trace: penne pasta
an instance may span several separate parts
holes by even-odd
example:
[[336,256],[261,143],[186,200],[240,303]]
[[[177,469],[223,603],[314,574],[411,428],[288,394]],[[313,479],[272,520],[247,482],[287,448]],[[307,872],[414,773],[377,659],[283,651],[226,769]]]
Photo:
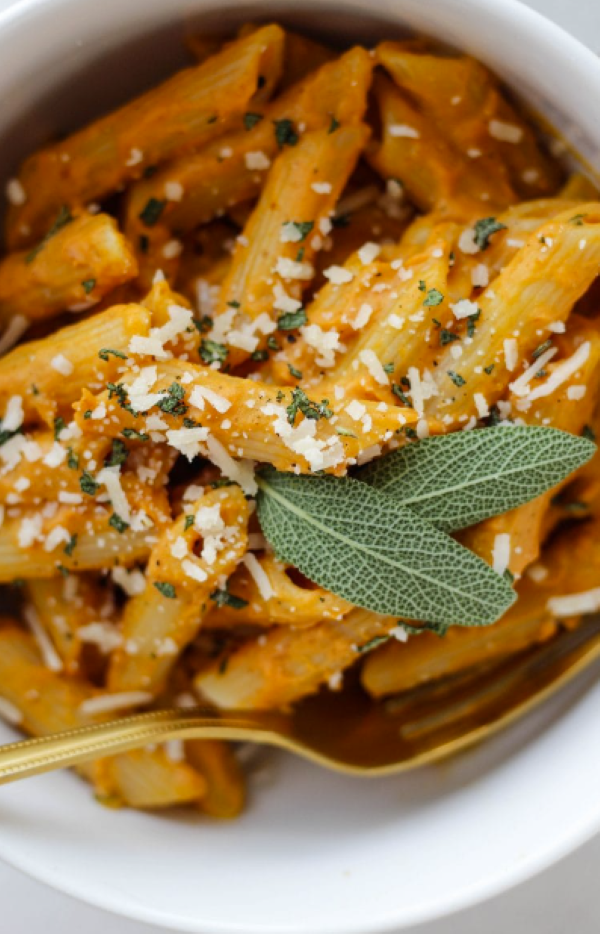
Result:
[[196,690],[202,698],[222,708],[249,709],[283,708],[305,696],[315,692],[330,681],[334,685],[340,683],[340,673],[359,658],[361,646],[388,634],[397,624],[397,620],[381,616],[356,607],[340,621],[329,620],[297,631],[288,627],[276,627],[257,640],[251,641],[228,656],[226,665],[218,663],[199,673],[195,680]]
[[120,285],[133,279],[137,273],[137,263],[128,242],[119,231],[113,218],[103,214],[92,216],[83,216],[70,220],[52,236],[32,250],[10,254],[0,262],[0,327],[6,327],[14,316],[20,316],[29,323],[50,318],[63,311],[81,312],[89,309]]
[[128,353],[129,343],[134,336],[149,334],[150,312],[138,305],[124,305],[115,307],[54,333],[51,338],[34,341],[19,346],[0,360],[0,412],[4,412],[11,398],[20,397],[24,424],[44,423],[53,427],[55,417],[70,418],[72,405],[80,396],[83,389],[99,389],[118,377]]
[[[276,160],[265,184],[261,197],[236,246],[231,267],[222,284],[216,324],[222,323],[232,310],[240,309],[234,316],[226,336],[235,363],[247,353],[243,338],[243,324],[269,314],[277,304],[296,302],[299,308],[302,292],[314,275],[312,260],[315,252],[315,239],[311,235],[313,229],[318,232],[322,223],[327,220],[368,139],[369,131],[365,125],[342,126],[332,132],[328,129],[305,134],[297,144],[284,150]],[[289,177],[295,178],[293,187],[286,184]]]
[[492,202],[506,198],[512,187],[522,199],[528,199],[556,191],[561,175],[558,164],[542,152],[533,130],[509,102],[489,72],[477,61],[469,57],[444,57],[412,51],[399,43],[383,42],[376,50],[378,60],[392,77],[399,88],[433,120],[439,132],[451,141],[459,152],[465,153],[475,166],[470,169],[474,175],[488,175],[488,188]]
[[160,692],[181,651],[194,638],[208,609],[211,594],[218,589],[219,581],[231,574],[246,550],[248,513],[245,499],[238,486],[208,492],[171,526],[165,530],[150,554],[146,586],[143,592],[127,602],[122,622],[122,645],[114,654],[108,675],[108,689],[115,693],[140,689],[155,695]]
[[[545,365],[550,377],[583,346],[588,345],[588,351],[585,359],[577,370],[552,392],[533,403],[524,403],[520,395],[509,395],[507,406],[514,415],[527,424],[544,425],[552,421],[553,427],[579,435],[591,419],[598,404],[600,389],[600,337],[595,327],[573,315],[564,339],[558,338],[557,343],[561,344],[560,355]],[[493,555],[501,536],[508,536],[508,570],[518,578],[529,565],[538,558],[543,542],[554,526],[548,520],[552,502],[557,496],[564,483],[524,505],[465,530],[459,534],[459,540],[489,563],[494,564]],[[586,387],[583,396],[581,387]]]
[[[477,302],[481,315],[477,323],[476,335],[470,342],[460,341],[461,354],[458,359],[452,346],[438,355],[434,379],[435,391],[425,405],[426,415],[440,418],[447,424],[464,423],[478,414],[474,396],[481,395],[488,407],[495,403],[512,379],[516,379],[523,364],[527,365],[531,353],[553,333],[553,328],[566,320],[574,304],[589,287],[596,276],[600,259],[600,227],[598,223],[598,206],[592,204],[580,206],[581,226],[573,223],[571,209],[542,225],[504,268],[492,285],[481,294]],[[536,398],[547,391],[539,387],[530,394]],[[543,269],[544,279],[538,278]]]
[[89,574],[74,574],[67,577],[60,576],[52,578],[27,580],[25,587],[25,593],[31,610],[36,614],[40,624],[50,637],[67,673],[76,674],[80,666],[80,655],[84,644],[95,644],[101,652],[111,652],[120,641],[120,633],[114,624],[115,608],[111,591],[102,587],[97,577]]
[[[75,408],[77,425],[86,436],[104,435],[108,422],[112,434],[135,431],[149,434],[156,441],[167,441],[188,457],[203,452],[232,478],[238,478],[232,458],[270,463],[278,469],[305,472],[322,469],[339,474],[345,472],[349,463],[363,463],[386,443],[403,439],[405,429],[418,424],[417,412],[366,400],[355,403],[326,398],[312,398],[293,390],[269,386],[178,361],[172,361],[150,369],[151,386],[145,386],[142,404],[150,403],[145,412],[131,413],[127,394],[134,382],[130,377],[122,383],[123,390],[119,392],[109,390],[97,396],[85,392]],[[85,412],[99,409],[103,412],[103,419],[85,418]],[[433,421],[427,428],[434,432],[439,428]],[[160,411],[158,424],[153,409]],[[189,428],[183,424],[183,418],[188,420]]]
[[261,589],[245,564],[240,564],[229,580],[227,590],[221,594],[216,606],[208,615],[205,622],[207,628],[230,628],[240,625],[267,627],[275,624],[290,625],[296,628],[315,625],[317,619],[340,619],[352,608],[349,603],[302,577],[294,568],[279,561],[271,554],[265,553],[256,557],[261,570],[266,577],[266,584]]
[[[142,177],[145,170],[183,153],[193,151],[240,122],[249,102],[258,90],[260,99],[265,98],[281,73],[284,33],[278,26],[269,25],[230,45],[198,66],[180,72],[162,85],[60,142],[32,155],[23,166],[18,179],[25,197],[10,209],[7,224],[7,239],[11,249],[27,245],[45,233],[63,206],[73,207],[96,201],[115,191],[126,181]],[[147,207],[147,223],[159,208]]]

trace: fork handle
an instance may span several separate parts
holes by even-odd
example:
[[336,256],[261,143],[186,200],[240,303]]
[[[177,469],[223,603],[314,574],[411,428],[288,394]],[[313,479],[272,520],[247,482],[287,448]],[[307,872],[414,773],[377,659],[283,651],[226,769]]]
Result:
[[0,785],[56,769],[80,765],[89,761],[172,739],[203,739],[250,740],[279,745],[275,731],[269,729],[270,715],[262,713],[253,718],[253,713],[217,712],[201,707],[181,709],[168,709],[144,713],[41,737],[16,742],[0,746]]

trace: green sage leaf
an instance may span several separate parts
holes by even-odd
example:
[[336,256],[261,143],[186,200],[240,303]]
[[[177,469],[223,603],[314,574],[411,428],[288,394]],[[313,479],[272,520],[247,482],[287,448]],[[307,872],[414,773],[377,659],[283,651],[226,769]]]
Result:
[[553,428],[538,426],[500,425],[496,427],[432,437],[393,452],[371,463],[358,473],[358,478],[429,521],[441,530],[452,531],[467,527],[485,519],[505,512],[533,499],[555,486],[592,457],[597,448],[591,441]]
[[379,613],[411,620],[434,620],[440,624],[485,625],[495,622],[514,601],[515,595],[509,584],[473,553],[392,498],[354,479],[325,476],[296,476],[267,468],[258,475],[258,516],[263,532],[280,558],[292,564],[310,579],[354,604]]

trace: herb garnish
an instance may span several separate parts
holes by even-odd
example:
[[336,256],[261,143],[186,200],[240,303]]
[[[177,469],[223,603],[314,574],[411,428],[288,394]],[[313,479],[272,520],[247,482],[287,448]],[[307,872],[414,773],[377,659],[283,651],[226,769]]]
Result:
[[211,599],[213,599],[218,607],[228,606],[238,610],[243,608],[248,605],[248,601],[240,597],[229,592],[227,588],[223,589],[217,589],[211,593]]
[[138,440],[143,442],[148,441],[150,437],[147,433],[139,431],[133,428],[123,428],[122,433],[125,438]]
[[212,340],[203,338],[201,342],[200,351],[201,359],[208,364],[215,362],[221,363],[225,361],[228,355],[228,348],[222,344]]
[[451,624],[484,625],[494,622],[514,602],[515,594],[506,581],[477,556],[391,497],[357,480],[327,476],[301,476],[279,473],[271,467],[258,473],[258,516],[263,531],[279,558],[292,564],[311,580],[358,606],[386,615],[413,620],[432,619]]
[[494,233],[507,228],[505,224],[497,221],[495,217],[487,217],[477,221],[474,226],[474,240],[478,247],[483,251],[487,249],[490,245],[490,238]]
[[103,348],[98,353],[99,358],[106,362],[109,360],[109,354],[117,358],[125,360],[128,359],[127,354],[121,351],[108,348]]
[[428,290],[426,297],[423,302],[424,307],[433,307],[437,306],[443,302],[444,298],[443,294],[438,290],[434,288]]
[[83,493],[92,496],[96,494],[100,486],[88,471],[84,470],[80,478],[80,487]]
[[60,416],[54,417],[53,427],[54,439],[58,441],[62,432],[66,426],[64,419]]
[[167,389],[161,392],[165,393],[165,398],[161,399],[157,404],[158,408],[165,413],[177,416],[185,414],[188,409],[188,405],[182,401],[185,397],[185,390],[178,382],[174,381]]
[[291,376],[292,376],[296,379],[302,379],[302,372],[300,371],[291,364],[288,364],[288,368]]
[[279,316],[277,323],[278,330],[284,330],[284,331],[297,329],[307,324],[308,319],[304,308],[301,308],[293,312],[286,312]]
[[166,205],[166,200],[161,200],[151,197],[148,201],[139,215],[139,219],[148,227],[153,226],[157,223],[161,216]]
[[283,227],[292,227],[298,235],[298,240],[295,242],[304,241],[314,228],[314,221],[288,221],[283,224]]
[[109,525],[117,530],[121,534],[129,528],[129,524],[122,519],[117,513],[113,513],[109,520]]
[[167,582],[156,581],[154,584],[155,588],[166,598],[172,599],[176,598],[176,592],[175,588],[171,583]]
[[63,550],[65,554],[69,557],[71,557],[75,548],[77,544],[78,536],[76,532],[70,536],[69,542],[65,546]]
[[394,498],[440,528],[449,532],[472,525],[486,518],[504,513],[532,499],[555,486],[592,456],[596,447],[588,441],[552,427],[505,425],[500,427],[480,429],[424,439],[416,445],[399,449],[366,466],[359,474],[359,478]]
[[465,385],[466,381],[461,375],[451,370],[447,370],[448,375],[452,381],[457,387],[461,387]]
[[246,130],[250,130],[265,118],[263,114],[252,112],[246,112],[243,119],[244,126]]
[[258,516],[263,532],[280,558],[294,565],[307,577],[341,597],[377,613],[414,620],[434,620],[436,629],[449,625],[489,625],[502,615],[515,599],[508,576],[496,574],[491,567],[447,534],[527,502],[558,483],[588,460],[597,449],[589,441],[552,428],[510,425],[428,438],[399,449],[371,463],[359,472],[358,479],[283,474],[270,467],[259,472]]
[[460,340],[459,335],[445,328],[442,328],[439,333],[440,345],[444,346],[455,341]]
[[96,285],[96,279],[91,278],[82,281],[82,286],[86,295],[89,295],[94,289]]
[[307,419],[318,420],[322,418],[328,419],[332,417],[333,412],[328,406],[330,400],[324,399],[319,403],[309,399],[305,392],[298,387],[292,390],[292,400],[286,409],[289,424],[293,426],[299,410]]
[[25,263],[28,264],[32,262],[41,251],[45,245],[52,237],[74,219],[68,206],[62,206],[54,222],[49,230],[43,238],[25,257]]
[[112,442],[112,447],[110,453],[104,458],[104,466],[119,466],[124,464],[128,458],[129,452],[128,448],[122,440],[115,438]]
[[299,142],[299,137],[294,127],[292,120],[286,118],[274,121],[276,142],[281,150],[285,145],[294,146]]

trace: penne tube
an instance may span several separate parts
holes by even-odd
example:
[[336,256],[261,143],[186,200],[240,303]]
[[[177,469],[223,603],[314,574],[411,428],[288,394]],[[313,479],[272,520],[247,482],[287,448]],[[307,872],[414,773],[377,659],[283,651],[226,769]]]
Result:
[[266,575],[267,587],[259,588],[255,579],[245,564],[240,564],[229,580],[226,592],[208,614],[204,624],[208,628],[231,628],[237,625],[266,626],[277,624],[292,626],[296,628],[315,625],[318,620],[340,619],[353,608],[351,604],[307,580],[294,568],[279,561],[271,553],[264,553],[256,557],[262,573]]
[[[233,43],[198,66],[181,71],[161,85],[69,137],[30,156],[20,169],[19,180],[24,193],[22,203],[11,205],[7,225],[7,239],[11,250],[29,244],[45,233],[63,206],[73,207],[100,200],[130,180],[142,177],[146,170],[182,154],[194,151],[239,123],[251,99],[260,88],[259,99],[266,98],[281,74],[284,34],[279,26],[269,25]],[[147,207],[148,223],[159,208]]]
[[[121,566],[128,567],[146,559],[156,539],[155,529],[135,531],[130,528],[120,532],[108,527],[107,521],[110,514],[104,511],[98,516],[83,516],[76,511],[63,507],[54,513],[52,520],[44,520],[39,510],[23,514],[18,518],[6,518],[0,528],[0,583],[8,583],[22,579],[49,578],[75,571],[101,570]],[[70,541],[73,535],[77,536],[76,546],[70,555],[65,550],[68,544],[61,538],[53,550],[47,551],[44,544],[52,530],[58,527],[66,530]],[[28,538],[39,529],[39,534],[35,542],[24,547],[20,544],[25,533]]]
[[[521,396],[509,395],[508,403],[513,416],[529,425],[548,425],[578,435],[592,419],[598,403],[600,392],[600,337],[594,325],[572,316],[566,336],[557,340],[562,353],[545,365],[550,376],[584,344],[589,344],[589,353],[579,369],[554,391],[533,403],[523,404]],[[459,533],[459,540],[490,564],[494,563],[494,553],[503,535],[507,542],[509,555],[508,568],[514,576],[520,577],[526,567],[538,558],[545,538],[552,529],[548,516],[552,501],[569,481],[568,477],[563,483],[519,507],[480,523]],[[560,516],[559,511],[554,517],[555,523]]]
[[[56,416],[70,418],[72,405],[80,396],[84,389],[103,388],[107,382],[118,378],[128,353],[129,344],[134,335],[148,335],[150,326],[150,312],[142,306],[132,304],[118,306],[58,331],[46,338],[21,345],[0,359],[0,412],[5,412],[9,399],[20,396],[24,423],[45,423],[52,426]],[[112,352],[100,357],[100,352],[107,349]]]
[[443,637],[427,632],[410,637],[405,643],[392,639],[366,657],[361,673],[361,684],[370,695],[377,698],[412,690],[441,679],[450,677],[497,662],[548,640],[558,632],[558,626],[541,604],[525,607],[520,600],[502,620],[489,627],[483,634],[479,628],[451,627]]
[[[170,162],[148,179],[141,179],[131,187],[126,208],[125,232],[136,249],[145,284],[149,282],[153,272],[164,264],[164,248],[171,240],[204,224],[242,202],[255,198],[263,185],[266,173],[279,151],[277,129],[290,124],[296,134],[302,125],[308,132],[340,123],[355,123],[363,117],[374,63],[366,50],[355,48],[326,64],[265,106],[252,107],[244,128],[223,137],[194,154]],[[140,221],[140,214],[151,199],[164,204],[158,223],[149,228]]]
[[122,623],[123,644],[113,655],[108,675],[108,690],[114,693],[143,690],[155,695],[161,691],[181,651],[195,636],[208,609],[211,594],[218,589],[220,580],[229,577],[246,551],[247,543],[248,506],[239,486],[209,491],[163,532],[151,553],[147,573],[147,584],[143,593],[130,599],[125,607]]
[[[522,366],[531,366],[531,355],[568,317],[574,305],[596,278],[600,261],[600,207],[594,203],[579,207],[580,223],[574,223],[571,209],[544,224],[534,233],[477,300],[480,313],[473,339],[459,341],[460,354],[457,358],[454,343],[438,356],[434,376],[434,394],[425,402],[425,414],[442,419],[446,424],[460,426],[494,404],[523,372]],[[539,386],[528,393],[532,401],[548,392],[548,388]]]
[[360,647],[387,634],[398,625],[396,619],[381,616],[356,607],[340,621],[322,621],[313,626],[296,630],[290,627],[275,627],[257,640],[252,640],[228,656],[226,665],[218,662],[198,674],[195,679],[195,688],[201,697],[220,708],[251,709],[283,708],[305,696],[316,692],[324,683],[339,683],[340,673],[360,657]]
[[207,740],[193,740],[185,743],[185,754],[187,762],[206,780],[206,792],[199,803],[200,809],[205,813],[217,819],[233,819],[243,811],[246,798],[244,775],[231,745],[224,742]]
[[[0,696],[15,708],[17,725],[35,737],[89,725],[89,717],[82,712],[81,705],[98,694],[97,690],[81,679],[63,677],[44,666],[33,638],[8,621],[3,621],[0,631]],[[198,802],[206,792],[206,783],[201,774],[187,763],[171,761],[162,747],[151,751],[147,748],[80,766],[78,772],[93,784],[97,800],[114,807],[121,805],[144,808],[172,806]],[[115,715],[109,712],[98,719],[109,719]]]
[[120,640],[120,634],[114,623],[115,609],[111,593],[101,586],[97,576],[89,574],[73,574],[66,578],[62,576],[45,579],[33,579],[26,582],[24,591],[29,603],[29,610],[33,609],[41,626],[49,635],[66,672],[70,674],[78,673],[80,665],[80,654],[85,641],[107,646],[107,651],[111,651]]
[[[327,129],[306,133],[296,145],[284,149],[275,162],[269,174],[257,205],[237,242],[230,269],[222,285],[215,325],[234,309],[239,309],[232,322],[234,333],[240,329],[240,322],[255,320],[265,314],[272,317],[274,302],[283,295],[297,302],[314,275],[315,238],[312,233],[318,234],[322,222],[328,218],[368,139],[369,131],[364,124],[353,126],[341,126],[333,132]],[[236,361],[247,355],[243,339],[231,335],[231,325],[227,338]],[[289,178],[294,178],[294,184],[289,186]],[[308,225],[308,233],[304,232],[303,225]]]
[[387,78],[380,76],[375,81],[375,95],[382,125],[382,140],[369,151],[369,163],[385,180],[400,179],[409,197],[423,211],[433,210],[457,220],[480,216],[504,209],[517,199],[508,182],[492,185],[487,170],[477,161],[455,147],[434,122],[411,104]]
[[114,219],[103,213],[93,216],[83,216],[73,219],[33,250],[10,254],[0,262],[0,327],[6,327],[12,318],[18,315],[31,322],[50,318],[65,310],[77,312],[87,310],[116,288],[134,278],[137,273],[137,263],[128,242],[120,232]]
[[376,49],[377,60],[386,69],[400,89],[434,121],[439,133],[449,139],[460,153],[466,153],[471,163],[471,171],[488,176],[490,199],[494,203],[510,196],[511,185],[521,198],[528,199],[555,192],[561,179],[560,165],[543,153],[533,130],[502,94],[496,81],[483,65],[468,56],[450,57],[419,53],[405,48],[401,43],[383,42]]
[[[431,367],[444,333],[439,322],[447,311],[447,282],[450,253],[455,241],[456,226],[452,224],[435,226],[429,238],[426,251],[414,257],[406,268],[402,264],[383,293],[387,298],[358,333],[350,348],[332,372],[331,378],[335,383],[352,386],[356,392],[367,397],[382,391],[382,378],[376,379],[373,374],[372,358],[376,358],[382,366],[388,365],[391,371],[388,375],[390,382],[402,391],[401,379],[410,376],[416,361],[424,371]],[[405,387],[402,395],[412,394],[412,404],[418,413],[423,414],[422,408],[414,395],[415,390]],[[387,398],[394,399],[385,383],[383,389]]]
[[[316,69],[333,59],[334,52],[322,44],[299,33],[286,29],[283,72],[278,87],[279,92],[294,84]],[[239,38],[248,35],[257,28],[255,24],[250,23],[242,26],[238,32]]]
[[[368,400],[351,402],[323,396],[316,388],[309,396],[296,390],[274,387],[174,360],[151,368],[152,383],[142,401],[155,404],[136,416],[128,411],[126,397],[110,391],[94,396],[85,392],[75,407],[77,424],[86,436],[105,435],[108,425],[113,436],[128,431],[148,432],[154,441],[165,441],[189,456],[202,453],[217,464],[228,475],[236,469],[232,457],[271,464],[280,470],[297,470],[303,474],[320,469],[342,475],[350,464],[362,463],[379,452],[383,444],[401,442],[405,437],[404,431],[417,424],[418,416],[415,411]],[[174,404],[167,402],[167,411],[160,410],[160,423],[156,423],[156,403],[172,398],[177,397]],[[104,420],[85,418],[85,412],[100,407]],[[126,395],[133,377],[129,377],[121,384]],[[439,425],[434,421],[426,427],[433,433],[439,430]],[[170,414],[176,403],[179,413]],[[189,430],[183,423],[184,417],[190,425]],[[302,408],[309,412],[308,418],[303,415]]]

